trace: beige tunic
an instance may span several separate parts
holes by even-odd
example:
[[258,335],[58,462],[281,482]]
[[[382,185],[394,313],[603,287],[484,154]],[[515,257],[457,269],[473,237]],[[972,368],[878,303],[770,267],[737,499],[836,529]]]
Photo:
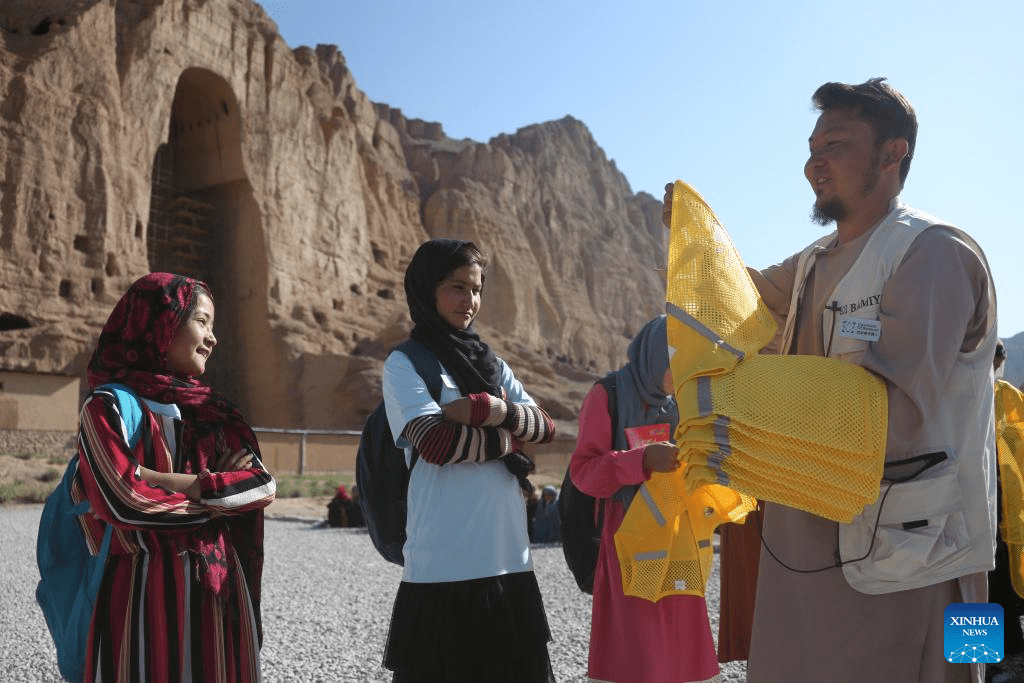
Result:
[[[860,594],[848,585],[839,567],[813,571],[836,564],[838,527],[835,522],[770,502],[766,507],[760,565],[748,675],[748,683],[865,683],[878,681],[937,683],[972,680],[971,665],[946,663],[943,654],[943,611],[950,602],[962,602],[965,594],[977,601],[985,601],[985,576],[980,574],[920,589],[881,595]],[[925,230],[910,247],[903,261],[883,288],[881,312],[885,319],[880,340],[867,349],[862,365],[886,380],[889,405],[887,460],[901,460],[918,432],[927,429],[919,407],[942,399],[944,379],[958,351],[976,348],[996,320],[995,302],[988,299],[988,272],[982,260],[952,230],[937,226]],[[822,313],[832,291],[857,258],[870,236],[870,231],[850,243],[832,247],[819,255],[806,283],[790,353],[823,356]],[[779,316],[786,315],[795,275],[796,257],[752,275],[766,304]],[[803,573],[783,567],[780,561]],[[975,666],[974,676],[984,669]]]

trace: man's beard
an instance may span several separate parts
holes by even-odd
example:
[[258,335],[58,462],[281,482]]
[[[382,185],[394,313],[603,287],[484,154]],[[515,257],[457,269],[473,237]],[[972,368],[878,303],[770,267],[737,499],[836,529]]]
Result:
[[834,221],[838,222],[846,218],[847,212],[845,207],[837,197],[821,205],[817,203],[813,206],[810,217],[812,221],[822,226],[826,226]]
[[[845,204],[837,196],[820,205],[816,202],[812,209],[810,219],[821,226],[828,226],[832,221],[838,222],[843,220],[848,216],[849,212]],[[875,189],[880,179],[879,162],[880,155],[877,149],[871,161],[870,168],[866,173],[862,189],[862,197],[865,197]]]

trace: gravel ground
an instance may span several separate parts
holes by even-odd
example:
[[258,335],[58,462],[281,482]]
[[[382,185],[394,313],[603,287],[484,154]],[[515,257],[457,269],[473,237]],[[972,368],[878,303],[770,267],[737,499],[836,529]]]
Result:
[[[380,665],[392,601],[402,572],[376,554],[364,530],[319,528],[317,521],[268,520],[266,526],[266,561],[263,589],[264,646],[261,654],[265,681],[338,682],[348,683],[390,681],[390,674]],[[0,506],[0,629],[0,679],[14,683],[59,681],[53,645],[33,595],[39,577],[34,559],[35,540],[41,506]],[[586,670],[591,599],[577,589],[558,545],[542,545],[533,547],[535,567],[554,639],[549,650],[557,681],[564,682],[587,681]],[[717,633],[717,554],[707,596],[713,633]],[[746,680],[744,663],[724,664],[722,676],[723,683],[738,683]]]

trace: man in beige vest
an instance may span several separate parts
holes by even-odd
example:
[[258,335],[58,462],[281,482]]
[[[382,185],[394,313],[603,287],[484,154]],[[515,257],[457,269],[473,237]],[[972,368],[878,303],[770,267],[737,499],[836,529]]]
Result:
[[[810,153],[803,172],[815,195],[812,218],[823,226],[835,222],[836,230],[778,265],[750,273],[764,301],[779,318],[781,334],[775,343],[781,353],[826,356],[861,365],[885,380],[889,406],[885,473],[876,501],[850,524],[841,524],[771,502],[766,505],[748,673],[748,683],[983,682],[983,665],[947,664],[943,640],[943,612],[950,603],[986,601],[986,571],[993,566],[995,522],[995,460],[991,361],[997,339],[995,292],[984,255],[976,243],[963,231],[899,202],[914,151],[918,124],[911,103],[880,77],[858,85],[826,83],[811,98],[821,113],[809,138]],[[671,210],[671,185],[666,193],[666,213]]]

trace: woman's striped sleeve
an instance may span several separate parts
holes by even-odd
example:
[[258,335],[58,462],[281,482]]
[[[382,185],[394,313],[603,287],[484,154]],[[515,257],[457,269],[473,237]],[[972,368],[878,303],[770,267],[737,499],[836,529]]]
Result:
[[441,415],[425,415],[409,421],[403,431],[403,436],[414,445],[420,457],[434,465],[442,465],[454,462],[482,462],[496,459],[506,455],[513,450],[514,442],[509,430],[499,427],[473,427],[445,421]]
[[[191,501],[184,495],[145,482],[136,474],[140,464],[127,442],[120,413],[112,397],[94,395],[87,398],[80,415],[79,453],[82,479],[93,512],[104,521],[121,528],[162,529],[184,529],[200,525],[209,520],[210,515],[204,506]],[[154,449],[163,449],[157,461],[169,463],[162,471],[169,471],[170,460],[162,438],[156,438],[152,440]],[[141,429],[156,429],[151,425],[141,425]],[[137,449],[142,449],[144,440],[140,439]]]
[[200,475],[201,502],[225,515],[236,515],[265,507],[273,501],[276,493],[276,484],[274,479],[266,470],[254,453],[252,467],[243,470],[224,472],[212,472],[204,471]]
[[521,441],[531,443],[547,443],[553,439],[555,430],[554,423],[545,411],[535,404],[515,403],[495,397],[485,393],[469,394],[471,402],[471,424],[482,426],[497,426],[508,430],[513,436]]
[[509,430],[512,435],[522,441],[530,443],[548,443],[554,438],[555,428],[553,421],[543,409],[535,405],[506,402],[508,408],[506,418],[500,426]]

